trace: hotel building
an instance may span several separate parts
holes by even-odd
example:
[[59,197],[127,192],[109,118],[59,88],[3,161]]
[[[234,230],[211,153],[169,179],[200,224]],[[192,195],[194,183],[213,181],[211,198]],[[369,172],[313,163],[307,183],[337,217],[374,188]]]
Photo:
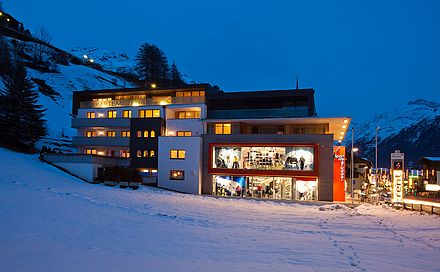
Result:
[[226,196],[268,198],[293,200],[334,201],[335,191],[345,188],[334,183],[334,143],[343,140],[351,118],[319,118],[316,113],[313,89],[237,92],[224,92],[207,84],[194,84],[179,88],[136,88],[112,90],[99,90],[74,92],[72,126],[79,132],[72,142],[82,154],[124,158],[132,168],[139,169],[145,178],[156,181],[159,187],[192,194],[210,194]]

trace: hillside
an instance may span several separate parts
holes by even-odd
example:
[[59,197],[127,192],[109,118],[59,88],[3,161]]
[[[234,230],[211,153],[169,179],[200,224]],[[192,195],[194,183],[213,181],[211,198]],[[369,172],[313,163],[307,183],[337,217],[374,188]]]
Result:
[[[378,140],[379,167],[384,167],[389,168],[390,160],[390,153],[397,149],[406,154],[406,166],[415,166],[420,158],[424,156],[440,156],[440,143],[438,140],[440,129],[440,104],[435,102],[422,99],[418,99],[395,108],[391,108],[383,113],[376,115],[371,119],[359,124],[355,123],[352,124],[355,130],[355,146],[359,147],[360,151],[360,155],[369,159],[374,163],[375,153],[375,141],[376,127],[379,127]],[[345,145],[351,145],[351,129],[347,134]]]
[[[27,68],[28,76],[35,84],[35,88],[38,92],[40,97],[39,102],[47,109],[45,118],[47,121],[48,131],[48,135],[37,144],[37,146],[48,145],[67,151],[72,151],[74,150],[71,144],[71,137],[75,135],[76,131],[71,128],[72,91],[92,89],[106,89],[126,87],[135,87],[133,83],[122,77],[100,65],[99,60],[94,63],[90,63],[67,52],[52,46],[46,46],[38,40],[16,33],[10,32],[15,35],[2,35],[1,37],[8,46],[12,52],[17,45],[24,47],[23,59]],[[37,61],[35,55],[43,47],[41,59]],[[4,87],[0,82],[0,88]]]

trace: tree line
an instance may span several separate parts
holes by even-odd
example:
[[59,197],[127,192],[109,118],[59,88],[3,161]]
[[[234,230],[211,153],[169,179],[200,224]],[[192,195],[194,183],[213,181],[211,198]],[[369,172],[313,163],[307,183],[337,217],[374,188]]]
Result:
[[34,88],[34,85],[27,75],[25,64],[22,58],[23,54],[23,48],[20,43],[12,43],[12,51],[5,40],[0,38],[0,77],[4,87],[0,91],[0,145],[19,150],[31,152],[34,148],[35,143],[40,139],[47,134],[44,116],[45,110],[42,105],[38,105],[38,95]]
[[144,85],[156,84],[160,86],[178,86],[187,85],[182,75],[178,69],[174,61],[170,66],[167,58],[164,52],[154,44],[144,43],[139,48],[136,55],[135,60],[135,71],[140,80],[146,84]]

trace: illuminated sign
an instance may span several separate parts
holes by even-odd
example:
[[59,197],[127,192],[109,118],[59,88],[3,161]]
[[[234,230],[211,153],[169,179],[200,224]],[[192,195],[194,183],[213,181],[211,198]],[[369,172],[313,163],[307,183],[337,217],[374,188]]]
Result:
[[403,202],[403,171],[401,170],[393,170],[393,202]]
[[345,152],[346,154],[345,146],[334,146],[333,150],[334,154],[333,167],[333,201],[345,201],[345,166],[346,168],[345,159]]

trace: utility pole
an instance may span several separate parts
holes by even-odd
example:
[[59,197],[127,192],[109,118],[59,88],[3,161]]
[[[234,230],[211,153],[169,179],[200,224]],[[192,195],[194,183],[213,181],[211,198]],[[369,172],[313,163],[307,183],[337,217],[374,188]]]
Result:
[[353,164],[354,156],[353,152],[354,144],[354,127],[352,127],[352,133],[351,150],[351,156],[350,171],[351,189],[351,194],[352,204],[354,204],[354,188],[353,175],[353,168],[354,162]]

